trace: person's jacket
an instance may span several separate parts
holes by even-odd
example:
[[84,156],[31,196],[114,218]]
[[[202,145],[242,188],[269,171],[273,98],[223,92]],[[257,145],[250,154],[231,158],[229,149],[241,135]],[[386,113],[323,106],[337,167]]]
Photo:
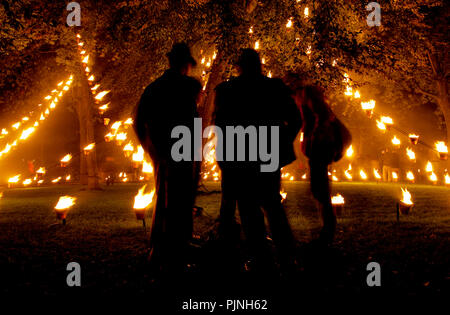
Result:
[[180,125],[187,126],[193,134],[194,117],[198,117],[196,104],[201,88],[201,84],[195,79],[177,72],[169,69],[163,75],[148,86],[145,90],[136,109],[135,116],[134,127],[137,135],[143,147],[150,155],[153,160],[171,160],[171,151],[172,145],[179,139],[171,139],[171,133],[173,128]]
[[[240,76],[224,82],[220,84],[216,87],[216,92],[214,116],[215,125],[219,126],[223,130],[224,136],[224,148],[223,152],[225,160],[227,139],[226,132],[226,126],[241,126],[245,128],[249,126],[255,126],[259,132],[259,126],[267,126],[268,134],[266,146],[270,149],[271,136],[270,127],[276,125],[279,129],[279,149],[280,161],[279,168],[295,160],[295,154],[293,148],[293,142],[299,131],[302,125],[301,116],[299,111],[291,95],[290,89],[279,79],[273,79],[261,75],[255,76]],[[261,162],[258,155],[258,161],[254,162],[232,162],[228,161],[220,163],[221,168],[228,167],[258,167],[261,163],[266,164],[266,162]],[[246,146],[246,160],[248,160],[248,151],[250,146],[247,137]],[[236,160],[236,140],[234,150]],[[261,143],[257,143],[259,149]]]

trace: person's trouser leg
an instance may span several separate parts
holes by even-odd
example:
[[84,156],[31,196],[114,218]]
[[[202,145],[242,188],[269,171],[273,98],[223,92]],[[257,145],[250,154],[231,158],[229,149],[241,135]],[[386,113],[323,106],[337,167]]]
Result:
[[284,209],[281,202],[280,189],[280,172],[273,173],[262,173],[261,176],[260,182],[262,201],[262,205],[266,213],[272,237],[282,265],[293,264],[294,260],[295,247],[295,243],[291,228]]
[[323,227],[322,231],[321,236],[325,241],[330,242],[333,240],[335,232],[336,226],[336,217],[333,211],[331,201],[330,188],[328,176],[328,165],[319,161],[310,160],[310,176],[311,190],[314,197],[319,203],[323,222]]

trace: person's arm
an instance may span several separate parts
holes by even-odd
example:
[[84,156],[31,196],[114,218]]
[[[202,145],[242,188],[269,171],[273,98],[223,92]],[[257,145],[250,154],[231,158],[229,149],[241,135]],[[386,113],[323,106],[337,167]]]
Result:
[[144,150],[148,152],[152,159],[159,159],[159,155],[153,143],[150,138],[149,133],[150,114],[148,109],[149,103],[149,98],[150,90],[151,89],[147,88],[142,95],[140,100],[138,104],[135,109],[134,116],[134,122],[133,127],[137,137]]

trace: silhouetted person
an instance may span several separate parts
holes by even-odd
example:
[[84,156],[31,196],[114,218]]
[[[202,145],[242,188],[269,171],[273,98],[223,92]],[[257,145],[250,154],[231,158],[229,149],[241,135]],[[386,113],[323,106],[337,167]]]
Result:
[[[250,143],[250,135],[245,138],[246,161],[236,161],[236,136],[234,143],[234,161],[218,161],[222,171],[222,204],[220,216],[220,229],[227,231],[234,220],[235,207],[237,202],[242,225],[253,261],[255,269],[264,268],[270,266],[271,256],[266,239],[266,233],[264,217],[261,207],[265,210],[273,240],[278,252],[280,263],[285,267],[293,265],[294,240],[290,226],[281,202],[280,189],[280,168],[296,159],[293,149],[293,142],[301,126],[301,116],[291,96],[291,92],[281,80],[268,78],[262,74],[260,58],[257,52],[252,49],[243,49],[239,57],[238,66],[240,75],[217,86],[215,104],[215,124],[224,131],[224,158],[227,154],[227,144],[230,140],[225,133],[226,126],[240,126],[244,128],[255,126],[258,131],[260,126],[268,126],[269,131],[266,143],[262,144],[260,131],[256,143]],[[280,161],[272,172],[261,172],[261,166],[264,161],[260,158],[256,161],[249,161],[249,150],[255,144],[259,150],[263,147],[278,151]],[[279,136],[276,140],[280,150],[271,146],[272,133],[269,126],[277,126],[279,130]]]
[[328,165],[341,159],[345,148],[350,144],[351,140],[350,134],[343,124],[338,120],[326,102],[322,89],[316,86],[297,87],[295,98],[296,102],[300,109],[302,115],[303,125],[302,131],[304,135],[302,145],[302,152],[309,158],[311,191],[314,197],[318,202],[322,217],[323,223],[320,240],[326,244],[330,244],[333,241],[336,228],[336,216],[332,209],[328,171]]
[[157,268],[181,269],[185,264],[186,255],[192,236],[193,221],[192,212],[197,184],[198,174],[196,166],[192,160],[176,162],[171,158],[171,148],[176,139],[171,139],[171,132],[174,127],[181,125],[189,127],[192,135],[194,118],[197,117],[197,102],[202,85],[195,79],[188,76],[191,68],[197,64],[190,52],[189,48],[185,43],[174,44],[171,51],[167,54],[171,68],[166,70],[163,75],[152,83],[145,89],[137,108],[135,120],[135,131],[145,151],[149,153],[154,165],[155,175],[156,202],[152,220],[152,226],[150,238],[150,262]]

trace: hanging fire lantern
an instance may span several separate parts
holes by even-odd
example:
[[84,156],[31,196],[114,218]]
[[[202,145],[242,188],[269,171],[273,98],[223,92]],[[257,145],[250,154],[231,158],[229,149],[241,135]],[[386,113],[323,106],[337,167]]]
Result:
[[63,157],[60,161],[61,165],[61,167],[65,168],[68,164],[72,158],[71,154],[67,154],[67,155]]
[[408,215],[414,205],[414,204],[411,199],[411,193],[405,188],[406,189],[401,188],[402,192],[402,199],[400,200],[399,207],[400,213],[404,215]]
[[67,214],[69,210],[75,203],[76,198],[69,196],[63,196],[61,197],[60,197],[56,206],[55,207],[56,216],[58,220],[62,220],[63,225],[67,224],[66,223]]
[[448,158],[448,149],[446,143],[442,141],[439,141],[435,143],[436,149],[438,151],[439,157],[442,160],[447,160]]
[[145,189],[147,185],[145,185],[140,189],[139,189],[138,193],[135,197],[134,204],[134,206],[133,206],[137,220],[142,220],[144,228],[145,228],[145,217],[146,211],[149,207],[153,199],[154,194],[156,190],[153,190],[149,193],[144,193]]
[[95,145],[95,143],[92,143],[90,144],[85,147],[84,148],[83,150],[85,155],[87,155],[94,149]]
[[413,145],[417,145],[418,144],[419,136],[420,135],[413,134],[409,134],[408,136],[410,140]]

